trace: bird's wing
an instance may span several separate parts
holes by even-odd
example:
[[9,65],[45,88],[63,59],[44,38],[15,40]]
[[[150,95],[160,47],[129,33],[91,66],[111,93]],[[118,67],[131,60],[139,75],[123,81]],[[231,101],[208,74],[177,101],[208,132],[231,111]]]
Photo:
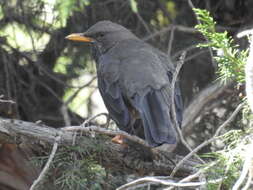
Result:
[[[106,107],[107,108],[111,118],[115,121],[119,128],[127,132],[131,132],[131,125],[130,127],[131,117],[130,112],[125,104],[121,90],[118,83],[118,78],[117,65],[118,61],[116,60],[102,59],[104,60],[100,60],[100,66],[98,69],[98,87],[103,100]],[[110,66],[115,65],[112,67]]]

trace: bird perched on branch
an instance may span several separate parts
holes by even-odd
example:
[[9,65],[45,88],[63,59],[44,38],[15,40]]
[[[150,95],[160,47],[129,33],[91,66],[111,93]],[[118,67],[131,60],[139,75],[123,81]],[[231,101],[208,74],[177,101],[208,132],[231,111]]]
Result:
[[[141,40],[126,28],[118,24],[108,21],[101,21],[90,27],[85,33],[76,33],[68,35],[66,39],[83,42],[87,42],[92,44],[92,51],[96,64],[98,80],[98,87],[103,99],[111,117],[116,123],[120,129],[132,134],[145,138],[149,145],[153,147],[162,147],[170,151],[174,149],[177,143],[177,133],[175,129],[175,124],[172,117],[171,94],[171,84],[174,70],[175,70],[167,55],[149,45]],[[176,110],[176,119],[180,126],[182,119],[182,104],[179,86],[177,81],[176,85],[174,99]]]

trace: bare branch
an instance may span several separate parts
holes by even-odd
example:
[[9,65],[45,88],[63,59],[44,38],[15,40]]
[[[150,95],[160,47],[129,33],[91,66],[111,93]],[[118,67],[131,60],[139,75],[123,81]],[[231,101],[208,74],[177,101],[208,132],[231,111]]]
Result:
[[[148,182],[152,182],[158,184],[162,184],[167,186],[184,187],[197,187],[206,184],[206,182],[193,182],[179,183],[172,180],[165,180],[154,177],[144,177],[131,182],[120,187],[115,190],[126,190],[139,184],[147,183]],[[207,182],[209,183],[217,183],[222,179],[217,179],[215,180],[211,180]]]
[[12,100],[7,100],[3,99],[4,95],[0,95],[0,103],[7,103],[14,104],[16,103]]
[[100,113],[96,115],[89,118],[85,120],[81,126],[86,127],[87,123],[88,125],[89,123],[90,122],[98,117],[103,116],[107,117],[106,118],[106,125],[107,125],[110,119],[110,117],[108,113]]
[[216,132],[212,138],[206,141],[205,141],[194,149],[180,161],[177,165],[173,170],[171,174],[173,176],[176,172],[177,170],[184,161],[188,159],[193,155],[195,154],[201,149],[205,146],[218,139],[218,136],[222,129],[228,125],[235,117],[242,108],[244,104],[243,103],[239,105],[227,120],[219,127],[218,128]]
[[174,39],[174,34],[175,30],[173,25],[170,33],[170,36],[168,44],[168,46],[167,50],[168,48],[167,53],[170,58],[171,56],[171,52],[172,46]]
[[[96,160],[104,167],[116,171],[123,171],[126,173],[137,173],[142,176],[151,173],[157,173],[168,176],[174,167],[173,163],[177,163],[184,157],[171,153],[161,153],[152,151],[152,148],[147,145],[145,141],[137,137],[128,134],[122,131],[114,131],[95,126],[84,127],[80,126],[71,126],[60,129],[55,129],[44,125],[18,120],[6,119],[0,118],[0,137],[3,138],[7,136],[5,139],[9,138],[14,139],[19,137],[26,138],[33,141],[34,147],[38,142],[44,141],[52,144],[55,143],[55,139],[60,132],[61,138],[58,143],[61,145],[66,145],[70,146],[72,144],[75,133],[68,130],[82,131],[82,137],[79,132],[75,140],[77,145],[84,148],[87,152],[87,156],[89,156],[88,152],[92,152],[93,157],[92,158]],[[193,160],[184,162],[176,176],[186,176],[196,171],[195,166],[200,163]],[[107,137],[117,135],[119,134],[124,136],[129,140],[127,149],[110,141],[112,139]],[[101,147],[99,150],[94,147]]]
[[[176,68],[176,71],[174,72],[171,87],[171,100],[172,110],[173,118],[176,130],[179,136],[182,143],[191,151],[193,150],[191,148],[185,140],[184,138],[181,130],[177,120],[175,104],[174,100],[175,94],[175,86],[179,72],[184,63],[184,59],[186,55],[186,52],[184,52],[181,57],[179,62]],[[195,155],[197,159],[203,163],[206,163],[197,155]]]
[[36,180],[35,180],[30,188],[30,190],[32,190],[36,189],[36,185],[37,187],[42,181],[45,177],[46,174],[49,169],[50,165],[51,164],[54,157],[56,153],[58,147],[58,143],[60,140],[61,136],[60,135],[56,137],[55,140],[52,150],[52,151],[47,161],[47,162],[42,171]]
[[[247,146],[246,157],[244,162],[242,171],[240,176],[234,185],[232,189],[233,190],[239,190],[244,181],[245,181],[248,174],[251,169],[252,171],[252,164],[253,156],[252,152],[253,148],[253,143],[251,138],[251,143],[248,145]],[[252,177],[250,180],[251,181]]]
[[212,84],[201,91],[193,100],[188,107],[184,110],[183,119],[182,130],[183,128],[183,134],[185,135],[189,134],[189,133],[194,125],[195,118],[196,118],[208,103],[215,99],[223,93],[225,89],[227,89],[233,83],[232,81],[228,81],[225,85],[221,83],[219,81],[213,84]]
[[199,32],[197,30],[193,28],[180,25],[172,25],[172,24],[167,27],[168,28],[163,28],[163,29],[152,34],[142,39],[145,41],[147,41],[154,38],[155,37],[163,34],[173,29],[174,31],[174,29],[180,31],[190,33],[195,33]]

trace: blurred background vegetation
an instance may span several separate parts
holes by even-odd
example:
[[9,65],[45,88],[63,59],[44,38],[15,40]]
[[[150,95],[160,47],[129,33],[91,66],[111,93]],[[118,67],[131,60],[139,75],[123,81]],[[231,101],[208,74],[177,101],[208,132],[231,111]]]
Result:
[[[189,104],[200,91],[212,84],[217,77],[216,73],[217,67],[211,56],[208,49],[195,47],[200,43],[205,43],[206,39],[194,28],[197,22],[194,14],[186,0],[32,0],[0,0],[0,93],[1,99],[14,101],[16,103],[0,102],[0,116],[36,122],[41,121],[49,126],[60,127],[72,124],[81,124],[85,119],[98,113],[106,111],[104,107],[96,86],[96,75],[95,64],[91,57],[89,45],[66,41],[65,36],[74,32],[83,32],[96,22],[102,20],[110,20],[125,26],[140,38],[165,52],[169,54],[175,64],[183,50],[188,52],[185,63],[180,74],[183,97],[186,108]],[[253,1],[249,0],[192,0],[195,7],[208,10],[217,23],[216,31],[226,31],[239,45],[239,49],[244,49],[248,46],[247,39],[236,39],[235,35],[253,24],[252,15]],[[190,134],[189,142],[195,145],[211,136],[215,130],[233,110],[240,100],[244,87],[232,86],[225,90],[219,98],[211,101],[196,120],[196,125]],[[108,185],[98,177],[102,177],[108,181],[108,177],[121,175],[108,173],[100,168],[101,175],[95,175],[99,166],[92,162],[91,166],[93,173],[86,172],[86,178],[93,182],[88,189],[113,189],[113,185]],[[233,127],[240,127],[239,116]],[[70,184],[65,182],[61,184],[68,190]],[[122,184],[124,180],[120,179],[113,184]],[[62,167],[69,168],[71,162],[67,161],[68,165]],[[75,186],[75,189],[82,189],[82,186]],[[71,154],[70,158],[77,157]]]

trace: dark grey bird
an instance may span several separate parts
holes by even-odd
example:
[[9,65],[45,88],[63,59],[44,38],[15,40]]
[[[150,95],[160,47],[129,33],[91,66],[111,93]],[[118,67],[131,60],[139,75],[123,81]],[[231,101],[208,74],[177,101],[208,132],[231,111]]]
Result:
[[[93,56],[96,62],[98,82],[98,87],[107,108],[111,117],[116,123],[120,129],[132,134],[145,138],[149,145],[153,147],[164,145],[171,151],[177,143],[177,133],[174,127],[175,125],[172,118],[171,93],[171,85],[173,74],[175,70],[167,55],[144,42],[123,26],[109,21],[99,21],[85,32],[72,34],[65,38],[76,41],[88,42],[92,44],[92,48]],[[183,108],[179,86],[177,81],[175,89],[174,102],[175,102],[177,122],[181,125]]]

